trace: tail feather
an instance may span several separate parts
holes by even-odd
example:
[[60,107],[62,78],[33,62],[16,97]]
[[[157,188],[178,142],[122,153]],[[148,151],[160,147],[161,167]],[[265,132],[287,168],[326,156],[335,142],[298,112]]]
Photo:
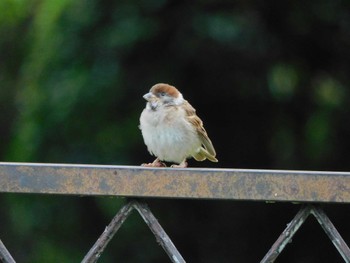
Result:
[[201,147],[199,151],[195,154],[192,156],[196,159],[194,160],[201,161],[205,161],[203,160],[207,159],[213,162],[218,162],[218,160],[205,149]]

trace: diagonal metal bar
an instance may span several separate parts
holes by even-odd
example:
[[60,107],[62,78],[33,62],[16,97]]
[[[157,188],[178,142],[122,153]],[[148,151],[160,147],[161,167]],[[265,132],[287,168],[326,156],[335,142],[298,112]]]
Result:
[[141,216],[153,233],[157,240],[166,252],[173,263],[185,263],[185,261],[171,240],[164,230],[148,207],[145,203],[140,203],[135,201],[134,204],[134,208],[138,211]]
[[302,225],[311,213],[311,206],[303,206],[298,212],[291,222],[288,224],[286,228],[279,237],[265,256],[260,262],[261,263],[271,263],[275,261],[282,251]]
[[107,226],[102,234],[90,250],[86,255],[82,261],[82,263],[93,263],[97,262],[100,256],[110,241],[133,210],[133,206],[134,202],[132,201],[130,202],[129,202],[121,208],[108,226]]
[[5,246],[1,240],[0,241],[0,260],[4,263],[15,263],[15,261]]
[[337,230],[324,211],[319,207],[318,206],[314,206],[311,211],[311,212],[315,217],[321,226],[333,243],[336,248],[343,258],[347,263],[350,262],[350,249]]
[[169,237],[164,230],[148,207],[145,203],[141,203],[135,200],[131,200],[125,205],[121,208],[111,222],[106,228],[99,238],[84,258],[81,263],[96,263],[100,257],[106,247],[115,234],[119,229],[124,222],[129,216],[133,209],[136,209],[145,222],[151,230],[154,235],[156,239],[161,245],[173,263],[186,263]]

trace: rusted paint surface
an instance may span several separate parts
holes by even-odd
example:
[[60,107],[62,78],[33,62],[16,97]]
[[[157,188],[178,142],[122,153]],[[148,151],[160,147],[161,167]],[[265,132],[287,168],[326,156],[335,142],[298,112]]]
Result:
[[84,195],[108,195],[132,197],[198,198],[213,199],[250,200],[322,202],[350,203],[350,172],[287,171],[283,170],[259,170],[188,168],[183,169],[167,168],[151,168],[135,166],[72,165],[57,164],[0,163],[0,192],[29,193],[71,194]]

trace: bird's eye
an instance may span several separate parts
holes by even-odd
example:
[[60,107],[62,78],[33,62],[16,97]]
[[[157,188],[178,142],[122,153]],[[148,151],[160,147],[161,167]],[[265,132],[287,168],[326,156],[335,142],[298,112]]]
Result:
[[160,92],[159,95],[163,97],[167,94],[164,92]]

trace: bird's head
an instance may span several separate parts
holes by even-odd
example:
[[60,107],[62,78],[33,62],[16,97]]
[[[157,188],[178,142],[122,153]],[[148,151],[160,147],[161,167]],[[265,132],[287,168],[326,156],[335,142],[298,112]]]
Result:
[[153,86],[148,93],[143,96],[144,99],[148,101],[147,105],[153,110],[155,110],[159,107],[165,105],[163,106],[174,105],[178,105],[182,104],[184,100],[182,94],[173,86],[167,84],[161,83],[160,83]]

